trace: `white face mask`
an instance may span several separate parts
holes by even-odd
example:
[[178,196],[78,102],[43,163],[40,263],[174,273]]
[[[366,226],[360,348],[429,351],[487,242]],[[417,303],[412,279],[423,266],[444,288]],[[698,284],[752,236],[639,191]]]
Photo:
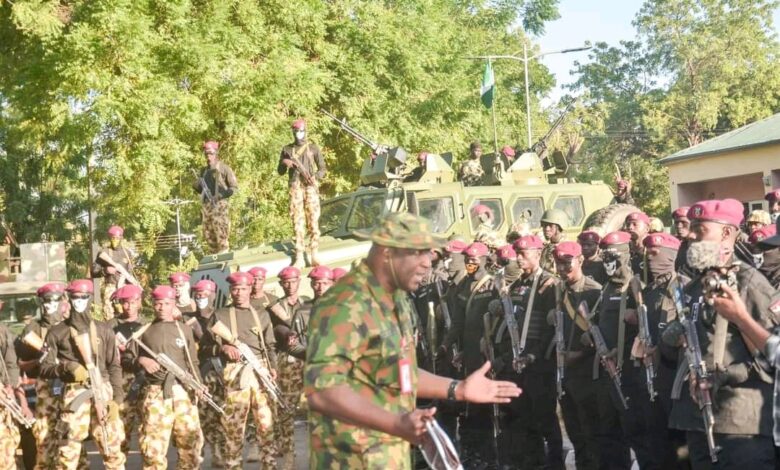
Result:
[[764,256],[763,252],[758,254],[752,254],[754,263],[756,269],[760,268],[763,265],[764,261]]
[[296,139],[300,141],[302,141],[305,137],[306,134],[305,131],[296,131],[294,134]]
[[189,286],[181,286],[176,288],[176,293],[177,299],[180,304],[189,303],[190,299],[190,290]]
[[617,260],[613,260],[615,261],[606,262],[605,260],[604,265],[606,273],[608,276],[612,276],[616,273],[617,269]]
[[74,310],[78,313],[83,313],[85,312],[87,308],[89,303],[89,299],[87,298],[74,298],[76,299],[72,299],[72,303]]
[[59,309],[60,302],[56,300],[52,301],[44,302],[43,307],[44,313],[47,315],[53,315],[57,313]]
[[208,307],[209,299],[207,298],[197,298],[199,299],[195,299],[196,306],[200,309],[204,309]]

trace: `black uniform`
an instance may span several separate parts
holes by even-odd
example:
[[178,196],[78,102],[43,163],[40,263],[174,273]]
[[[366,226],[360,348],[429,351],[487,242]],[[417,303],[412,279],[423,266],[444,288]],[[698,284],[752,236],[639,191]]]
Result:
[[[175,320],[167,322],[156,318],[141,336],[140,340],[150,349],[158,354],[164,354],[185,371],[191,372],[200,382],[199,362],[197,357],[193,354],[196,349],[196,345],[192,329]],[[161,367],[155,374],[147,375],[147,380],[150,385],[162,385],[166,393],[165,397],[169,398],[170,389],[176,382],[176,378]],[[138,352],[138,357],[152,357],[147,351],[141,348]]]
[[599,254],[598,254],[591,258],[585,258],[583,262],[582,269],[585,276],[590,278],[601,285],[607,282],[608,278],[606,271],[604,267],[603,260]]

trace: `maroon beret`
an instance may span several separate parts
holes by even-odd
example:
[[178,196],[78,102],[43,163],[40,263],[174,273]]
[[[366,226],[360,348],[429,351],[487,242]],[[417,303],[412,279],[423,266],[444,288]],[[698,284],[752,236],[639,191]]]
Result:
[[598,232],[590,230],[581,232],[578,236],[578,241],[581,243],[585,243],[589,242],[594,243],[599,243],[601,238]]
[[250,269],[248,272],[250,274],[254,277],[255,280],[259,278],[265,279],[267,274],[267,269],[261,266],[257,266]]
[[186,273],[182,272],[174,272],[168,278],[170,283],[174,283],[187,282],[190,280],[190,275]]
[[123,228],[120,226],[116,225],[112,225],[107,231],[108,236],[111,237],[122,237],[124,232]]
[[674,250],[678,250],[682,242],[676,237],[664,232],[651,233],[643,239],[643,245],[647,248],[651,248],[655,247],[662,248],[669,248]]
[[66,291],[71,294],[93,294],[93,284],[91,280],[87,279],[79,279],[71,282],[67,287]]
[[280,271],[278,275],[278,279],[284,280],[296,278],[300,277],[301,273],[299,269],[293,266],[287,266]]
[[348,272],[347,270],[339,267],[333,269],[333,273],[334,281],[335,281],[345,276]]
[[64,294],[65,290],[65,285],[62,283],[52,282],[54,283],[48,283],[44,285],[37,289],[36,293],[38,297],[43,297],[47,295],[53,294],[60,295]]
[[309,278],[313,280],[332,280],[334,279],[333,275],[333,271],[328,267],[323,265],[321,265],[312,269],[308,275]]
[[198,281],[193,288],[195,292],[216,292],[216,284],[212,281],[207,279],[203,279]]
[[644,212],[638,211],[636,212],[630,213],[626,218],[626,222],[636,221],[640,221],[645,223],[645,224],[649,225],[650,221],[649,217]]
[[688,212],[690,208],[689,206],[682,206],[672,212],[672,216],[674,220],[685,219],[689,218],[688,217]]
[[219,143],[215,141],[208,141],[203,144],[203,149],[204,151],[209,150],[218,150],[219,146]]
[[543,249],[544,244],[541,238],[535,235],[524,235],[518,239],[513,243],[513,248],[517,251],[528,250]]
[[467,257],[473,257],[471,258],[486,256],[489,251],[486,245],[480,242],[474,242],[467,247],[462,253]]
[[750,234],[749,241],[752,244],[756,244],[776,235],[777,233],[777,229],[776,225],[768,225],[761,228],[755,230]]
[[151,294],[152,298],[155,300],[175,299],[175,289],[167,285],[161,285],[154,288]]
[[688,218],[691,220],[708,221],[737,226],[741,224],[744,218],[744,211],[742,203],[735,199],[726,199],[722,200],[707,200],[698,202],[691,207],[688,212]]
[[497,255],[499,259],[506,260],[512,260],[518,258],[516,253],[511,245],[507,244],[500,247],[496,250]]
[[462,253],[468,246],[465,241],[459,240],[450,240],[445,247],[445,250],[451,253]]
[[296,130],[300,130],[305,129],[306,125],[306,123],[304,119],[297,119],[292,122],[291,127],[292,129]]
[[237,271],[230,274],[227,279],[231,286],[238,285],[243,285],[250,286],[254,283],[254,279],[252,275],[246,272]]
[[603,237],[600,242],[600,246],[603,248],[607,247],[612,246],[627,244],[631,241],[631,235],[627,232],[620,231],[616,231],[608,234]]
[[516,153],[515,152],[515,151],[511,146],[507,145],[503,147],[502,146],[501,153],[507,156],[514,157]]
[[574,257],[579,257],[582,253],[582,249],[579,243],[570,241],[562,241],[555,246],[554,253],[555,258]]
[[142,288],[138,286],[132,284],[128,284],[120,288],[115,291],[114,296],[118,300],[122,300],[129,299],[142,296],[143,292]]
[[780,189],[775,189],[765,194],[765,200],[772,202],[780,200]]
[[478,216],[479,215],[483,213],[487,213],[492,214],[492,210],[487,206],[482,204],[479,204],[474,206],[471,210],[473,214]]
[[627,181],[622,179],[617,182],[617,187],[620,189],[626,189],[628,184]]

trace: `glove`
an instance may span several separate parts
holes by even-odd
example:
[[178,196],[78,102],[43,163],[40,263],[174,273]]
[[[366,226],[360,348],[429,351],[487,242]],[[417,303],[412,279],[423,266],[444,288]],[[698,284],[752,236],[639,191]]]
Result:
[[116,402],[112,400],[107,403],[107,417],[109,421],[114,421],[119,420],[119,406]]
[[67,364],[67,369],[74,381],[79,383],[86,382],[89,378],[89,374],[86,368],[77,362],[71,362]]

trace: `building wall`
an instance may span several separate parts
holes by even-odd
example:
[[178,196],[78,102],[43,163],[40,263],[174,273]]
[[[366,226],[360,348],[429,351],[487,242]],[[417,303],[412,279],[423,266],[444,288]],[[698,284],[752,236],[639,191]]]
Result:
[[672,208],[690,204],[703,199],[715,198],[720,199],[729,197],[745,202],[761,200],[766,192],[774,188],[780,187],[780,145],[772,145],[737,151],[698,157],[668,164]]

